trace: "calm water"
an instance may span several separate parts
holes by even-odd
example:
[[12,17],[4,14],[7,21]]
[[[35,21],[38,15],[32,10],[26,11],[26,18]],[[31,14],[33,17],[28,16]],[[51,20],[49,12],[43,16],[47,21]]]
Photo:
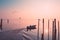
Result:
[[[9,20],[9,23],[7,23],[7,20],[3,20],[3,31],[14,30],[14,29],[21,29],[21,28],[25,28],[25,27],[30,24],[36,24],[37,25],[37,21],[36,20],[32,20],[29,22],[29,20],[27,21],[27,20],[24,20],[24,21],[23,20],[19,20],[19,19],[11,19]],[[37,39],[37,29],[31,31],[28,31],[28,32],[26,31],[26,29],[24,29],[25,32],[28,33],[30,36],[31,34],[34,35],[33,38],[36,38]],[[41,33],[42,33],[42,23],[40,23],[40,28],[39,28],[39,36],[41,40]],[[48,39],[48,33],[45,33],[44,37],[45,37],[45,40],[47,40]],[[49,33],[49,38],[51,40],[52,39],[52,33],[51,32]],[[26,24],[25,24],[26,23]],[[23,24],[23,25],[22,24]],[[25,25],[26,25],[26,26]],[[46,25],[45,25],[46,26]],[[37,27],[37,26],[36,26]],[[35,36],[35,37],[34,37]],[[58,38],[58,37],[57,38]]]

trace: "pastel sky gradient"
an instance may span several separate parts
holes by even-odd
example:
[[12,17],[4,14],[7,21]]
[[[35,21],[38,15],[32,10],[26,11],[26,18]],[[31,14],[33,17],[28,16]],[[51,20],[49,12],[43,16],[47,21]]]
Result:
[[25,18],[43,18],[45,17],[48,18],[46,17],[51,18],[57,18],[55,17],[59,18],[60,17],[59,13],[60,15],[60,1],[58,0],[42,0],[44,1],[40,0],[0,0],[0,11],[1,9],[0,13],[0,17],[3,18],[16,18],[20,17]]

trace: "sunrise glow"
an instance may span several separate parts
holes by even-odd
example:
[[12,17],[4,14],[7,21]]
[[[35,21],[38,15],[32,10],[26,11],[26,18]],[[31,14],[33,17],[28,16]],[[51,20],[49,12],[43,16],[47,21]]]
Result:
[[45,33],[48,34],[48,30],[46,28]]
[[[57,1],[57,0],[0,0],[0,19],[2,19],[3,20],[3,25],[0,25],[0,26],[3,26],[3,31],[6,31],[6,30],[15,30],[15,29],[22,29],[22,28],[26,28],[24,29],[26,31],[26,29],[30,29],[29,31],[30,32],[30,34],[32,33],[33,34],[36,36],[36,35],[39,35],[41,37],[41,35],[43,33],[43,34],[46,34],[45,37],[47,37],[46,35],[48,35],[48,32],[50,33],[49,35],[50,35],[50,39],[52,35],[52,31],[53,29],[52,28],[53,28],[53,26],[55,27],[55,25],[56,25],[56,28],[58,33],[58,24],[57,21],[60,21],[60,1],[59,0]],[[35,28],[36,30],[31,31],[31,29],[29,28],[29,25],[31,27],[30,25],[36,25],[36,28]],[[56,24],[52,22],[54,21],[54,19],[56,19]],[[48,31],[48,20],[49,20],[49,31]],[[35,35],[35,33],[33,33],[33,31],[36,32],[36,35]],[[40,19],[40,22],[38,22],[38,19]],[[38,34],[37,34],[37,30],[39,31]],[[44,23],[42,19],[44,18]],[[43,32],[43,29],[44,29],[44,32]],[[0,21],[2,23],[1,20]],[[28,33],[27,31],[26,33]],[[31,28],[34,29],[34,28]],[[38,24],[38,23],[40,23]],[[38,26],[38,25],[40,25]],[[43,27],[45,27],[43,28]],[[54,24],[54,25],[53,25]],[[27,26],[28,26],[28,27]],[[27,30],[28,31],[28,30]]]

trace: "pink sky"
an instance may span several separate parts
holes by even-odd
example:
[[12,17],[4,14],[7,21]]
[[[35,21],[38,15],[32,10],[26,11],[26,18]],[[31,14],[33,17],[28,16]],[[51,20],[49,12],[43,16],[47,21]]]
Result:
[[3,17],[7,18],[5,17],[10,18],[11,17],[12,18],[16,18],[20,17],[25,18],[36,18],[34,19],[39,18],[59,18],[60,17],[59,13],[60,15],[60,10],[59,12],[60,8],[60,3],[56,1],[36,1],[38,0],[32,1],[33,0],[29,1],[23,1],[25,2],[21,5],[17,4],[19,5],[10,6],[10,7],[5,9],[5,7],[2,11],[3,13],[2,16]]

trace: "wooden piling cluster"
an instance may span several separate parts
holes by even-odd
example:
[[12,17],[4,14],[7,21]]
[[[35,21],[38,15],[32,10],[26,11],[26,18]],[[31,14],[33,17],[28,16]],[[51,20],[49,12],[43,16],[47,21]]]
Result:
[[[58,40],[59,40],[59,21],[57,22],[55,18],[52,22],[52,40],[57,40],[57,26],[56,26],[58,22]],[[42,24],[43,22],[43,33],[41,35],[41,40],[44,40],[44,18]],[[50,21],[48,19],[48,40],[49,40],[49,26],[50,22],[49,24]]]

